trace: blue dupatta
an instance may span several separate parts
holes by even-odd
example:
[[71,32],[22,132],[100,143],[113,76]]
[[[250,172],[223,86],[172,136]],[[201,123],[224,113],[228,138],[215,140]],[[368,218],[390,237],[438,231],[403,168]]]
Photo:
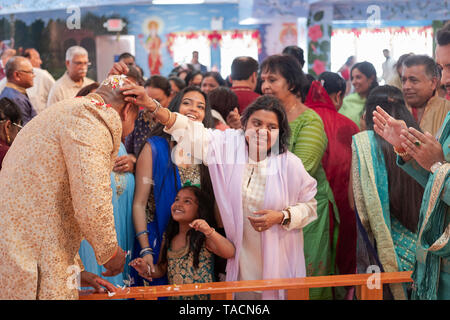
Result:
[[[155,209],[154,220],[147,224],[149,243],[154,253],[154,264],[158,262],[162,241],[163,235],[166,230],[171,214],[171,207],[178,191],[181,187],[181,182],[177,166],[171,161],[171,152],[169,144],[165,138],[158,136],[154,136],[147,139],[147,143],[150,144],[152,151],[152,166],[153,190],[155,205]],[[153,285],[161,285],[168,284],[167,276],[155,279],[149,284]],[[136,239],[135,251],[133,256],[138,258],[141,248],[139,243]],[[136,280],[136,285],[142,285],[142,278],[134,271],[133,276]]]

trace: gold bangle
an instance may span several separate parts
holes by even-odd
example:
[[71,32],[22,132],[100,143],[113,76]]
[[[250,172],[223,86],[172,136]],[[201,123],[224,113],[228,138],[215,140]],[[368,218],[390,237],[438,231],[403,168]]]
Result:
[[401,157],[404,157],[408,155],[407,151],[402,148],[402,150],[400,150],[395,147],[394,148],[394,152]]
[[171,112],[166,108],[163,110],[167,110],[169,115],[168,114],[168,119],[164,124],[161,120],[160,122],[162,125],[167,126],[167,123],[168,125],[170,121],[172,116],[172,112]]
[[205,237],[208,238],[215,232],[215,229],[213,228],[211,228],[212,231],[207,234],[205,234]]
[[152,111],[151,112],[152,115],[155,116],[157,112],[160,108],[162,108],[161,104],[155,99],[152,99],[156,106],[156,108]]

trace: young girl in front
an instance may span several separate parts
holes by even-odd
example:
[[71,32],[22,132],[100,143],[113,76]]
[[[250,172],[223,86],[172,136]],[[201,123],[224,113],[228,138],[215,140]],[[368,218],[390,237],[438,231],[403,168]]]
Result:
[[[207,195],[196,186],[188,186],[180,189],[171,208],[171,218],[164,236],[159,260],[156,266],[147,263],[142,257],[146,254],[152,253],[150,248],[141,249],[141,257],[132,261],[130,265],[138,271],[139,275],[150,281],[154,278],[162,277],[167,273],[169,284],[204,283],[213,282],[214,266],[213,253],[226,259],[232,258],[235,253],[235,246],[211,227],[214,223],[213,206]],[[207,296],[186,296],[177,298],[186,299],[207,299]]]

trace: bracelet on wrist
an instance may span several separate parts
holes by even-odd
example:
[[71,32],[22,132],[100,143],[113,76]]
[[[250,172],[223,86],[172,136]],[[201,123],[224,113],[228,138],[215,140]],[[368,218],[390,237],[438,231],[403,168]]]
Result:
[[140,254],[147,251],[153,252],[153,249],[149,247],[144,247],[146,248],[141,249]]
[[408,154],[405,149],[401,147],[399,148],[394,147],[394,152],[401,157],[404,157],[408,155]]
[[205,237],[208,238],[215,232],[215,229],[213,228],[211,228],[211,231],[207,234],[205,234]]
[[156,105],[155,111],[154,109],[151,113],[154,117],[156,115],[157,111],[161,108],[162,108],[161,104],[155,99],[152,99],[152,100]]
[[148,230],[143,230],[145,231],[142,231],[138,233],[137,233],[135,237],[137,238],[143,234],[149,234]]
[[141,258],[145,256],[145,255],[152,254],[153,256],[153,249],[149,247],[145,247],[147,248],[143,248],[140,252],[139,255]]
[[166,122],[163,123],[161,120],[160,122],[163,126],[167,126],[170,122],[172,116],[172,112],[170,112],[166,107],[165,111],[166,109],[168,113],[168,118]]
[[153,251],[146,251],[140,254],[141,259],[142,258],[147,255],[153,255]]

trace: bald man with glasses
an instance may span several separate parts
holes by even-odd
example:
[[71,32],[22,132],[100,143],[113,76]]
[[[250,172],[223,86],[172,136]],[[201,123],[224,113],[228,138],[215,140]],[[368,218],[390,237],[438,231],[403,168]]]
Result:
[[8,61],[5,67],[5,69],[7,80],[6,86],[0,94],[0,99],[6,97],[13,101],[20,109],[22,116],[23,125],[29,122],[37,114],[35,109],[29,99],[26,89],[27,89],[33,86],[35,77],[32,65],[28,59],[20,56],[15,56]]

